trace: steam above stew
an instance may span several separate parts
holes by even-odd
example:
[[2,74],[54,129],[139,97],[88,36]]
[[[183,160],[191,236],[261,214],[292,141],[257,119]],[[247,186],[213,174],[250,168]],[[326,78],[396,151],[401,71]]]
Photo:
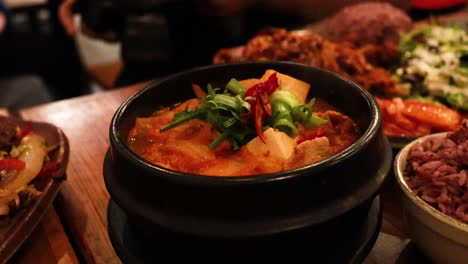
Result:
[[193,89],[197,97],[155,112],[151,117],[137,118],[135,126],[130,132],[128,140],[129,147],[138,155],[149,162],[177,171],[195,174],[218,176],[240,176],[272,173],[306,166],[320,161],[338,153],[354,143],[361,134],[353,120],[319,98],[308,99],[310,84],[273,70],[267,70],[262,77],[238,81],[232,78],[223,89],[208,85],[206,93],[200,86],[193,84]]

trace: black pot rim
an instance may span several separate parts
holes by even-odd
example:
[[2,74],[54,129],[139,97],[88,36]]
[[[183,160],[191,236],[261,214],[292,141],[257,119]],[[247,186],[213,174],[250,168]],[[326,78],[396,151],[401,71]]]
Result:
[[[243,62],[239,63],[235,63],[211,65],[193,68],[182,72],[171,75],[161,80],[154,81],[138,92],[129,97],[117,110],[112,118],[109,133],[109,137],[114,149],[132,163],[145,171],[150,173],[157,172],[159,177],[161,177],[168,181],[201,186],[211,186],[209,187],[240,185],[256,183],[263,183],[287,180],[299,177],[307,177],[315,173],[325,170],[350,158],[368,145],[371,139],[376,137],[380,130],[382,117],[379,107],[371,94],[367,91],[355,83],[335,73],[319,68],[291,62]],[[305,69],[310,68],[314,70],[341,80],[349,84],[350,88],[357,89],[367,102],[370,109],[371,121],[367,129],[355,143],[339,153],[317,163],[297,169],[274,173],[245,176],[212,176],[192,174],[175,171],[149,162],[141,158],[132,151],[120,138],[119,123],[127,108],[137,99],[142,96],[150,89],[157,89],[159,85],[186,74],[222,67],[240,67],[251,64],[262,65],[266,67],[273,67],[281,65],[288,65]]]

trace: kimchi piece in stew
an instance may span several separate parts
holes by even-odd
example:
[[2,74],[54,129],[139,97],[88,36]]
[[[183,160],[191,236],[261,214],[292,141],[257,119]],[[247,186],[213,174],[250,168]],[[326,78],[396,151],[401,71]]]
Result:
[[262,77],[237,81],[234,77],[222,88],[214,87],[209,84],[205,90],[196,84],[191,85],[197,97],[157,111],[150,117],[137,118],[135,126],[131,131],[128,138],[129,147],[142,158],[150,162],[176,171],[201,175],[220,176],[240,176],[273,173],[308,166],[335,155],[351,145],[359,138],[360,132],[354,121],[320,98],[307,98],[310,88],[310,84],[273,70],[267,70]]

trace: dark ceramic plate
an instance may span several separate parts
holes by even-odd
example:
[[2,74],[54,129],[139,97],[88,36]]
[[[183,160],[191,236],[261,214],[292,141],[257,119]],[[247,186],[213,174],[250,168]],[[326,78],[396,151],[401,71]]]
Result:
[[69,146],[67,138],[61,130],[52,124],[38,122],[29,122],[14,118],[4,117],[0,117],[0,123],[8,119],[12,120],[17,123],[21,128],[30,123],[34,131],[44,137],[48,146],[57,145],[58,147],[53,151],[49,153],[50,159],[59,165],[57,170],[53,177],[34,181],[36,188],[43,193],[38,197],[27,207],[16,212],[11,216],[0,220],[0,263],[6,263],[9,259],[19,248],[32,232],[40,221],[45,213],[51,205],[58,192],[62,182],[65,178],[65,174],[69,156]]
[[[205,261],[213,257],[215,259],[220,252],[209,247],[211,250],[200,252],[195,255],[189,253],[198,247],[193,243],[190,250],[186,251],[180,247],[177,248],[181,254],[173,255],[174,249],[161,246],[171,242],[158,237],[148,238],[141,234],[141,230],[135,230],[129,222],[126,214],[116,203],[111,200],[109,202],[107,215],[108,219],[108,230],[110,239],[115,251],[123,263],[141,264],[154,263],[165,259],[166,255],[170,254],[171,259],[188,259],[193,260],[199,258]],[[361,263],[365,259],[372,248],[378,236],[381,225],[381,202],[378,195],[373,201],[371,206],[364,221],[351,230],[340,234],[341,240],[330,242],[334,246],[328,250],[320,250],[309,242],[315,240],[311,236],[310,241],[304,240],[300,241],[302,246],[307,245],[307,248],[300,254],[290,254],[290,249],[297,245],[286,243],[291,247],[282,248],[280,253],[276,253],[287,255],[290,262],[296,258],[302,261],[307,260],[314,262],[339,263]],[[255,254],[262,251],[258,247],[252,251],[251,245],[242,247],[236,246],[229,249],[227,255],[225,251],[221,251],[224,257],[246,259],[247,256],[250,259],[258,257],[264,258],[266,255]],[[268,257],[274,255],[275,251],[268,249]],[[329,243],[326,241],[319,241],[326,244]],[[198,244],[204,241],[197,240]]]

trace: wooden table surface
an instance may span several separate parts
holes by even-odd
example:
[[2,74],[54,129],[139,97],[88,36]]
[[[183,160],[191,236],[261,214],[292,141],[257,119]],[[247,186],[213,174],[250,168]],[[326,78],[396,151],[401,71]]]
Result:
[[[20,114],[23,118],[32,120],[49,122],[61,128],[69,138],[71,151],[67,175],[67,180],[63,185],[55,203],[55,207],[50,210],[36,231],[23,247],[14,259],[15,263],[77,263],[77,258],[86,263],[121,263],[112,247],[108,237],[106,215],[109,196],[104,184],[102,169],[104,156],[109,146],[108,137],[108,130],[111,117],[119,105],[129,96],[143,87],[143,83],[134,86],[58,102],[22,110]],[[394,179],[389,177],[385,184],[381,195],[384,207],[381,232],[375,245],[365,262],[369,264],[378,263],[396,263],[403,249],[408,245],[409,241],[403,230],[402,215]],[[41,259],[36,259],[40,251]]]

